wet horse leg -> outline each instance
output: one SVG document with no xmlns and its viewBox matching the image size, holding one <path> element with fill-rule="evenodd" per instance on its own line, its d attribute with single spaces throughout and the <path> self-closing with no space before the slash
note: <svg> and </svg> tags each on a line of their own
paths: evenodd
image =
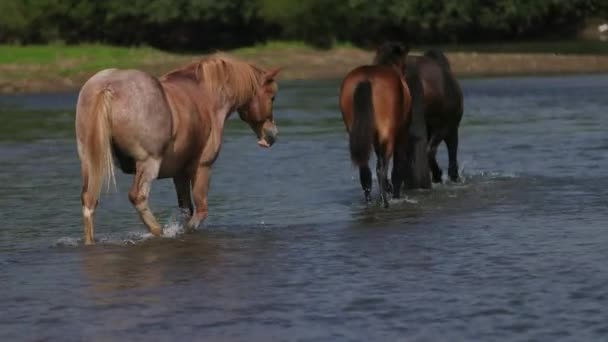
<svg viewBox="0 0 608 342">
<path fill-rule="evenodd" d="M 459 179 L 459 173 L 457 157 L 458 143 L 458 128 L 450 130 L 451 131 L 446 138 L 446 145 L 448 150 L 449 162 L 448 174 L 451 181 L 456 183 Z"/>
<path fill-rule="evenodd" d="M 186 216 L 189 220 L 193 214 L 193 207 L 191 197 L 190 178 L 183 174 L 181 174 L 174 177 L 173 178 L 174 185 L 176 189 L 178 204 L 182 215 Z"/>
<path fill-rule="evenodd" d="M 388 180 L 387 169 L 388 159 L 385 154 L 385 148 L 378 147 L 376 148 L 377 160 L 377 166 L 376 170 L 377 174 L 379 189 L 382 201 L 385 208 L 389 208 L 388 195 L 388 186 L 387 188 Z"/>
<path fill-rule="evenodd" d="M 83 186 L 81 194 L 82 210 L 84 224 L 85 244 L 88 245 L 94 244 L 94 224 L 93 219 L 95 210 L 97 206 L 98 202 L 97 198 L 89 191 L 88 186 L 88 173 L 85 162 L 81 167 L 82 170 Z"/>
<path fill-rule="evenodd" d="M 365 166 L 359 168 L 359 171 L 360 181 L 363 191 L 364 189 L 364 194 L 366 202 L 371 202 L 371 198 L 372 178 L 371 171 L 369 167 L 370 166 L 365 165 Z"/>
<path fill-rule="evenodd" d="M 442 183 L 442 171 L 437 162 L 436 158 L 437 148 L 443 139 L 438 133 L 434 133 L 429 140 L 427 153 L 429 165 L 432 175 L 432 181 L 435 183 Z"/>
<path fill-rule="evenodd" d="M 393 158 L 393 167 L 391 175 L 392 185 L 392 192 L 393 198 L 397 199 L 400 198 L 400 194 L 404 171 L 403 168 L 404 161 L 399 158 L 396 152 Z"/>
<path fill-rule="evenodd" d="M 158 175 L 160 165 L 160 161 L 152 158 L 136 162 L 136 172 L 131 189 L 129 192 L 129 199 L 136 209 L 142 220 L 152 235 L 156 236 L 160 236 L 162 232 L 161 227 L 148 205 L 148 201 L 150 190 L 152 180 L 156 179 Z"/>
<path fill-rule="evenodd" d="M 407 168 L 407 152 L 403 143 L 403 139 L 399 138 L 396 143 L 393 155 L 393 167 L 391 175 L 392 185 L 392 190 L 393 198 L 397 199 L 401 197 L 400 196 L 401 189 L 403 182 L 406 178 Z"/>
<path fill-rule="evenodd" d="M 206 165 L 198 167 L 193 178 L 192 190 L 194 202 L 196 209 L 194 214 L 191 218 L 187 225 L 187 230 L 194 230 L 199 226 L 200 222 L 206 219 L 208 215 L 208 195 L 211 172 L 211 167 Z"/>
</svg>

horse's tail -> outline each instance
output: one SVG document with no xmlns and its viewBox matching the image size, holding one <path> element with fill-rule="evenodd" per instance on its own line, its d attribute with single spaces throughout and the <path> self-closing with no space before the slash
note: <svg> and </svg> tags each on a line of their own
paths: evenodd
<svg viewBox="0 0 608 342">
<path fill-rule="evenodd" d="M 115 186 L 115 177 L 111 145 L 111 132 L 110 115 L 112 95 L 110 89 L 104 89 L 95 96 L 92 106 L 88 115 L 91 120 L 91 124 L 83 150 L 84 160 L 87 166 L 87 191 L 97 199 L 104 184 L 106 185 L 106 189 L 109 190 L 111 184 Z"/>
<path fill-rule="evenodd" d="M 441 50 L 436 49 L 432 49 L 425 52 L 424 56 L 428 57 L 436 61 L 444 70 L 451 71 L 451 67 L 449 61 L 445 55 Z"/>
<path fill-rule="evenodd" d="M 353 98 L 354 108 L 353 123 L 350 131 L 349 142 L 351 158 L 354 164 L 358 166 L 367 165 L 370 157 L 375 129 L 374 118 L 374 110 L 372 100 L 372 86 L 370 81 L 366 80 L 358 83 L 355 89 Z"/>
</svg>

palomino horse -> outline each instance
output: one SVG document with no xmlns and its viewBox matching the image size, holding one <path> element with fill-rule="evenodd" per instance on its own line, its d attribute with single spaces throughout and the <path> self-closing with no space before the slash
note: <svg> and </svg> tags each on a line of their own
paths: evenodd
<svg viewBox="0 0 608 342">
<path fill-rule="evenodd" d="M 404 170 L 399 166 L 404 163 L 400 162 L 404 157 L 405 145 L 408 139 L 408 126 L 410 122 L 410 113 L 411 99 L 409 90 L 401 73 L 405 65 L 405 60 L 409 49 L 400 44 L 394 43 L 386 43 L 378 48 L 373 65 L 366 65 L 357 67 L 347 74 L 342 83 L 340 94 L 340 107 L 349 137 L 350 155 L 354 164 L 359 167 L 361 185 L 364 191 L 366 202 L 371 200 L 372 177 L 368 164 L 373 144 L 377 157 L 377 175 L 381 198 L 385 207 L 388 207 L 388 193 L 393 191 L 393 197 L 398 198 Z M 392 156 L 394 165 L 392 175 L 393 187 L 389 183 L 387 175 L 388 163 Z"/>
<path fill-rule="evenodd" d="M 413 121 L 418 121 L 421 125 L 426 122 L 427 134 L 419 140 L 424 142 L 428 136 L 428 142 L 426 146 L 427 156 L 425 157 L 419 152 L 421 148 L 413 147 L 413 153 L 407 153 L 409 169 L 413 171 L 406 178 L 405 183 L 408 188 L 429 188 L 430 184 L 424 159 L 428 159 L 433 182 L 438 183 L 442 182 L 442 172 L 436 160 L 437 147 L 444 140 L 447 146 L 449 159 L 448 175 L 451 181 L 459 181 L 457 154 L 458 146 L 458 129 L 463 113 L 463 98 L 460 86 L 453 74 L 448 59 L 440 50 L 429 50 L 422 56 L 408 56 L 405 72 L 407 82 L 412 94 L 413 102 Z M 410 134 L 418 126 L 413 123 L 410 129 Z"/>
<path fill-rule="evenodd" d="M 123 172 L 135 175 L 128 197 L 153 236 L 161 236 L 161 227 L 148 206 L 151 181 L 157 178 L 173 178 L 179 207 L 190 216 L 185 228 L 194 230 L 208 215 L 208 193 L 212 165 L 219 154 L 225 121 L 233 111 L 237 111 L 243 121 L 247 122 L 258 137 L 258 145 L 269 148 L 276 140 L 277 130 L 273 117 L 273 103 L 277 88 L 275 80 L 278 70 L 265 71 L 255 66 L 223 54 L 215 54 L 168 73 L 158 79 L 142 71 L 109 69 L 101 71 L 88 80 L 79 93 L 76 116 L 76 134 L 83 179 L 82 200 L 85 236 L 85 245 L 94 243 L 93 216 L 104 181 L 108 185 L 114 182 L 114 158 Z M 196 207 L 194 212 L 191 196 Z"/>
</svg>

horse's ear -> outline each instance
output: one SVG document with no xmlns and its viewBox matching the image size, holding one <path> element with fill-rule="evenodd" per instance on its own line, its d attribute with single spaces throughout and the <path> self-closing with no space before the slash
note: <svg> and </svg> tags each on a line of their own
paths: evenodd
<svg viewBox="0 0 608 342">
<path fill-rule="evenodd" d="M 279 73 L 281 72 L 283 68 L 276 68 L 265 72 L 264 75 L 264 84 L 266 84 L 274 81 Z"/>
</svg>

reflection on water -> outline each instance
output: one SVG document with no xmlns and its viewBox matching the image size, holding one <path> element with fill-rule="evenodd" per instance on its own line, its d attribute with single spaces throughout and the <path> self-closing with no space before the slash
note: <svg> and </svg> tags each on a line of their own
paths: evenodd
<svg viewBox="0 0 608 342">
<path fill-rule="evenodd" d="M 74 94 L 0 96 L 0 114 L 4 123 L 0 128 L 0 216 L 0 340 L 8 340 L 247 340 L 444 340 L 447 335 L 452 340 L 601 340 L 608 333 L 606 285 L 608 179 L 602 171 L 608 169 L 608 138 L 605 133 L 607 75 L 553 78 L 516 78 L 464 80 L 466 108 L 460 142 L 463 183 L 446 183 L 428 191 L 409 192 L 404 200 L 394 200 L 390 209 L 364 205 L 357 174 L 348 157 L 346 136 L 337 107 L 338 82 L 285 82 L 277 99 L 276 116 L 282 136 L 271 150 L 260 150 L 250 129 L 235 117 L 229 122 L 222 152 L 213 172 L 209 218 L 203 228 L 192 234 L 182 234 L 175 223 L 176 197 L 170 180 L 154 182 L 151 198 L 152 207 L 167 227 L 167 238 L 150 238 L 127 199 L 131 176 L 119 175 L 117 192 L 103 195 L 97 215 L 99 244 L 91 248 L 81 246 L 80 175 L 73 137 Z M 440 164 L 446 166 L 445 150 L 440 150 Z"/>
</svg>

